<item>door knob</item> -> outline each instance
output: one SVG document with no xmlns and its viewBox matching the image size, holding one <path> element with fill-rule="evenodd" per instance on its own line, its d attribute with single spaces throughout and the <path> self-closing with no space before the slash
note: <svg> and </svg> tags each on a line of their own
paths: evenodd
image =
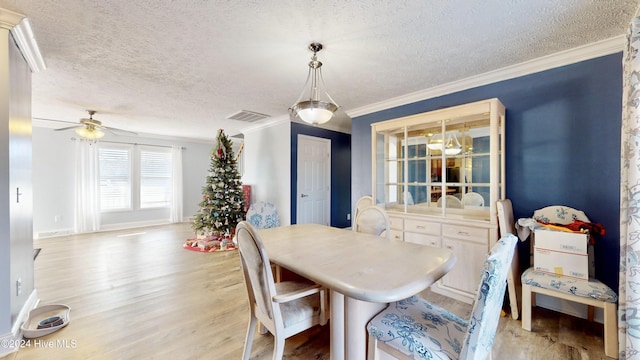
<svg viewBox="0 0 640 360">
<path fill-rule="evenodd" d="M 310 196 L 306 194 L 301 194 L 301 196 L 302 198 Z"/>
</svg>

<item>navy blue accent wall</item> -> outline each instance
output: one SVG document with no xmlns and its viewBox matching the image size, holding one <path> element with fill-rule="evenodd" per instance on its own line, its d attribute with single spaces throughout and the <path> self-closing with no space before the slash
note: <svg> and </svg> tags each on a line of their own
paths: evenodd
<svg viewBox="0 0 640 360">
<path fill-rule="evenodd" d="M 351 226 L 351 221 L 347 220 L 347 216 L 351 211 L 351 136 L 352 135 L 297 123 L 291 123 L 291 224 L 297 224 L 297 160 L 298 134 L 330 139 L 331 145 L 331 226 L 338 227 L 347 227 Z"/>
<path fill-rule="evenodd" d="M 606 229 L 606 236 L 596 239 L 595 250 L 596 277 L 617 291 L 619 262 L 620 156 L 622 85 L 622 52 L 513 79 L 503 81 L 354 118 L 352 128 L 354 177 L 363 176 L 371 177 L 370 161 L 371 123 L 403 116 L 495 97 L 499 98 L 506 108 L 506 194 L 513 202 L 515 218 L 530 217 L 534 210 L 550 205 L 564 205 L 583 210 L 592 222 L 601 223 Z M 519 244 L 523 265 L 528 265 L 528 242 Z"/>
</svg>

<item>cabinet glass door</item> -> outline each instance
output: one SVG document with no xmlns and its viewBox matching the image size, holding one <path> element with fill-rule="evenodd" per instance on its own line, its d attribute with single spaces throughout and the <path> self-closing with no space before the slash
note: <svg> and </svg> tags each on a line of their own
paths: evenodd
<svg viewBox="0 0 640 360">
<path fill-rule="evenodd" d="M 375 196 L 377 203 L 388 209 L 407 213 L 436 215 L 491 220 L 490 209 L 492 197 L 504 196 L 501 183 L 503 162 L 502 145 L 503 116 L 490 116 L 490 106 L 474 104 L 469 110 L 462 107 L 416 115 L 397 122 L 389 121 L 373 125 L 375 160 Z M 498 119 L 498 123 L 492 124 L 492 119 Z"/>
</svg>

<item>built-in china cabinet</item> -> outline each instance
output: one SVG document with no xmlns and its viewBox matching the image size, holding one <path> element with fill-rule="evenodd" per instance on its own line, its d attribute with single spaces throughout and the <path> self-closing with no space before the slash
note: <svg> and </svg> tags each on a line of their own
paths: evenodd
<svg viewBox="0 0 640 360">
<path fill-rule="evenodd" d="M 372 186 L 375 203 L 385 208 L 392 221 L 392 237 L 399 240 L 446 248 L 452 251 L 457 257 L 457 263 L 450 272 L 431 288 L 435 291 L 466 302 L 473 301 L 486 254 L 498 237 L 496 201 L 505 197 L 504 144 L 505 108 L 499 100 L 495 98 L 385 121 L 372 124 Z"/>
</svg>

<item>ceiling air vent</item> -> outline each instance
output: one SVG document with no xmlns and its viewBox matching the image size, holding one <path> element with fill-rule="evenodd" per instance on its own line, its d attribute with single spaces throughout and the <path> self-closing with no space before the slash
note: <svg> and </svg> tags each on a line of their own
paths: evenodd
<svg viewBox="0 0 640 360">
<path fill-rule="evenodd" d="M 263 114 L 249 111 L 245 110 L 242 110 L 238 112 L 227 117 L 227 119 L 240 121 L 247 122 L 253 122 L 261 120 L 266 118 L 270 116 L 270 115 Z"/>
</svg>

